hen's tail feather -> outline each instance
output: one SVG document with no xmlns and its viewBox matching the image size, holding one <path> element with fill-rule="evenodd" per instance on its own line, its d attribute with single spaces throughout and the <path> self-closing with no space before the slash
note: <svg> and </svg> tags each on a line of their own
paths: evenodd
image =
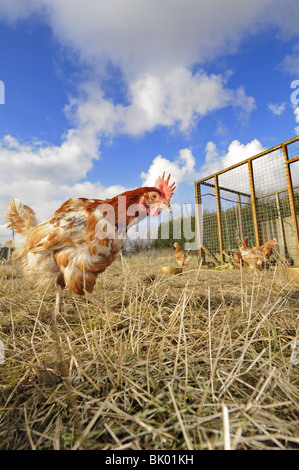
<svg viewBox="0 0 299 470">
<path fill-rule="evenodd" d="M 35 213 L 31 207 L 22 204 L 20 200 L 16 198 L 14 198 L 9 202 L 7 210 L 3 218 L 8 223 L 7 227 L 15 230 L 19 234 L 24 237 L 28 236 L 32 228 L 34 228 L 37 224 Z M 18 250 L 15 250 L 13 254 L 13 259 L 17 259 L 18 257 L 22 255 L 22 249 Z"/>
<path fill-rule="evenodd" d="M 22 236 L 28 236 L 30 230 L 37 225 L 35 213 L 31 207 L 22 204 L 20 200 L 16 198 L 14 198 L 9 202 L 7 210 L 4 216 L 4 220 L 8 223 L 8 228 L 14 229 L 18 233 Z"/>
<path fill-rule="evenodd" d="M 247 249 L 248 245 L 248 243 L 249 237 L 247 237 L 243 239 L 241 247 L 245 249 Z"/>
</svg>

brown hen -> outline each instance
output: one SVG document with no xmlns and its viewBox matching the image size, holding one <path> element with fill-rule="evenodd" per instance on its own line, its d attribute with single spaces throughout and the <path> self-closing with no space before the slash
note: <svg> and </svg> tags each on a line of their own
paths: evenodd
<svg viewBox="0 0 299 470">
<path fill-rule="evenodd" d="M 177 262 L 181 268 L 188 265 L 190 258 L 190 257 L 180 250 L 180 247 L 178 243 L 176 241 L 173 246 L 177 249 L 175 249 L 175 254 L 174 256 Z"/>
<path fill-rule="evenodd" d="M 44 289 L 51 285 L 56 286 L 57 290 L 55 313 L 60 311 L 62 289 L 67 287 L 73 292 L 80 295 L 92 293 L 98 275 L 111 265 L 123 247 L 123 242 L 128 228 L 138 223 L 149 215 L 157 217 L 163 209 L 171 212 L 170 202 L 176 183 L 169 184 L 170 174 L 166 180 L 164 172 L 157 180 L 154 187 L 144 187 L 125 192 L 111 199 L 102 200 L 81 198 L 69 199 L 50 217 L 42 223 L 37 224 L 34 211 L 15 198 L 10 201 L 5 217 L 10 227 L 25 238 L 22 246 L 14 251 L 13 259 L 22 258 L 25 275 L 39 287 Z"/>
<path fill-rule="evenodd" d="M 244 240 L 240 250 L 242 260 L 249 265 L 250 269 L 258 269 L 263 267 L 268 260 L 272 254 L 273 248 L 279 243 L 275 237 L 274 239 L 267 241 L 264 245 L 256 247 L 251 248 L 247 248 L 247 241 L 244 245 Z"/>
</svg>

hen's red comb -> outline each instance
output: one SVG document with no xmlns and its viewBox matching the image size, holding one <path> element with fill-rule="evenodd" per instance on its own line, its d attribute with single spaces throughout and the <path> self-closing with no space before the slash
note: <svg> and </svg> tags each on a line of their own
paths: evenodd
<svg viewBox="0 0 299 470">
<path fill-rule="evenodd" d="M 173 194 L 175 187 L 175 182 L 174 182 L 170 185 L 169 186 L 169 181 L 171 176 L 170 173 L 167 179 L 165 179 L 165 173 L 164 171 L 162 177 L 160 176 L 156 181 L 155 186 L 161 193 L 162 197 L 168 201 L 170 200 Z"/>
</svg>

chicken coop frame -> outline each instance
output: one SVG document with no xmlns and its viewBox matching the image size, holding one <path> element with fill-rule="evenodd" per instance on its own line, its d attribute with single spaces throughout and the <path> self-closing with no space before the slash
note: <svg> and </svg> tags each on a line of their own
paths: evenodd
<svg viewBox="0 0 299 470">
<path fill-rule="evenodd" d="M 230 260 L 232 252 L 238 249 L 240 243 L 247 235 L 249 239 L 249 246 L 258 246 L 275 237 L 278 241 L 277 253 L 281 258 L 299 266 L 299 136 L 294 138 L 247 159 L 228 168 L 195 182 L 195 190 L 197 225 L 200 257 L 205 261 L 220 265 Z"/>
</svg>

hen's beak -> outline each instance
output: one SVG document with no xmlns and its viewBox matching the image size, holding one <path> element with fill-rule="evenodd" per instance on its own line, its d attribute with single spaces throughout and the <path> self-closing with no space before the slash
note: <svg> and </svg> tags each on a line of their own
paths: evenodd
<svg viewBox="0 0 299 470">
<path fill-rule="evenodd" d="M 162 209 L 166 210 L 167 212 L 172 213 L 172 209 L 169 202 L 167 201 L 159 203 L 159 207 Z"/>
</svg>

